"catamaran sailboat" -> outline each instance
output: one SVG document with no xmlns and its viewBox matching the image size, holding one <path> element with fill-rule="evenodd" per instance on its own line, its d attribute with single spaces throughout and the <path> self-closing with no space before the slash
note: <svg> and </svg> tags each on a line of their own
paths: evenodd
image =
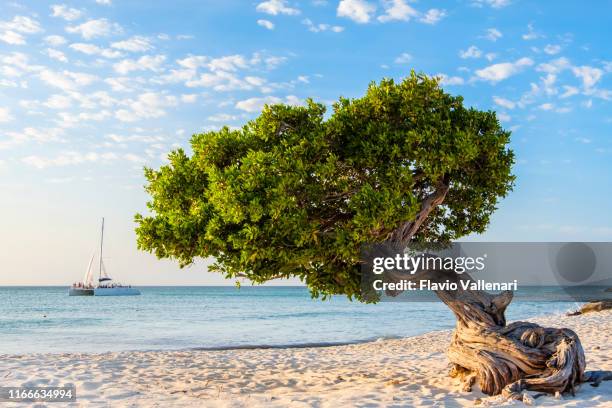
<svg viewBox="0 0 612 408">
<path fill-rule="evenodd" d="M 89 262 L 86 273 L 82 281 L 73 284 L 69 291 L 69 296 L 127 296 L 140 295 L 140 291 L 130 286 L 122 285 L 118 283 L 114 283 L 107 273 L 104 264 L 102 255 L 103 251 L 104 225 L 104 218 L 102 218 L 101 235 L 99 257 L 99 272 L 98 283 L 94 287 L 92 267 L 96 253 L 93 254 Z"/>
</svg>

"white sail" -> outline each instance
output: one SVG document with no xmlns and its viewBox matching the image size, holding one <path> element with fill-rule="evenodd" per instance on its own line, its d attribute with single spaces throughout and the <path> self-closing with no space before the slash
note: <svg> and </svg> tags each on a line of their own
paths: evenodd
<svg viewBox="0 0 612 408">
<path fill-rule="evenodd" d="M 108 274 L 103 259 L 104 227 L 104 218 L 102 218 L 99 252 L 95 250 L 88 264 L 87 270 L 83 279 L 82 283 L 72 285 L 69 291 L 69 296 L 127 296 L 140 295 L 140 290 L 117 283 L 112 283 L 112 279 Z M 94 274 L 92 266 L 97 254 L 99 256 L 98 261 L 98 282 L 94 285 Z"/>
<path fill-rule="evenodd" d="M 108 274 L 103 260 L 102 259 L 100 266 L 101 264 L 100 277 L 99 279 L 100 281 L 105 280 L 112 280 L 112 279 Z"/>
<path fill-rule="evenodd" d="M 84 277 L 82 281 L 82 282 L 85 286 L 92 285 L 93 285 L 93 282 L 92 267 L 95 256 L 95 252 L 94 252 L 91 257 Z"/>
</svg>

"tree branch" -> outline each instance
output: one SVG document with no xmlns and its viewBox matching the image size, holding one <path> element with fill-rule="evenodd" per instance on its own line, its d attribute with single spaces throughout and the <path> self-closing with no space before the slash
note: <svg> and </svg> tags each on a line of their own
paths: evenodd
<svg viewBox="0 0 612 408">
<path fill-rule="evenodd" d="M 387 241 L 401 246 L 405 248 L 433 210 L 444 201 L 449 189 L 449 181 L 448 176 L 443 176 L 438 182 L 434 191 L 430 194 L 422 201 L 420 210 L 413 221 L 405 222 L 393 231 L 388 238 Z"/>
</svg>

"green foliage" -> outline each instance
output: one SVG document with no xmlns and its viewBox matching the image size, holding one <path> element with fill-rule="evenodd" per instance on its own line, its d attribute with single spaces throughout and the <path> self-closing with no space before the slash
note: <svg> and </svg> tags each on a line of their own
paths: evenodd
<svg viewBox="0 0 612 408">
<path fill-rule="evenodd" d="M 435 79 L 413 73 L 400 84 L 388 79 L 370 85 L 365 96 L 358 99 L 341 99 L 333 105 L 333 114 L 325 120 L 325 107 L 310 100 L 302 107 L 280 105 L 266 106 L 259 117 L 238 130 L 224 129 L 193 135 L 191 158 L 180 148 L 169 155 L 170 163 L 157 170 L 145 169 L 152 216 L 136 215 L 138 246 L 163 258 L 177 259 L 183 267 L 198 257 L 216 257 L 213 269 L 230 278 L 245 275 L 254 282 L 261 283 L 276 277 L 297 277 L 307 284 L 314 296 L 340 294 L 359 298 L 360 280 L 359 261 L 361 244 L 381 242 L 403 222 L 413 220 L 423 200 L 443 177 L 450 181 L 450 189 L 443 204 L 434 210 L 414 238 L 419 244 L 448 242 L 470 233 L 484 231 L 500 197 L 504 197 L 512 187 L 513 154 L 508 148 L 510 133 L 502 129 L 494 113 L 464 108 L 461 98 L 444 93 Z"/>
</svg>

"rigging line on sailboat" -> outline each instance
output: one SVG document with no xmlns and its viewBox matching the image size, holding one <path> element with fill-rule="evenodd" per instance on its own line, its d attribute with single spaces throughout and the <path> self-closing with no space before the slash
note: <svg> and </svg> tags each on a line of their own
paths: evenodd
<svg viewBox="0 0 612 408">
<path fill-rule="evenodd" d="M 99 270 L 99 281 L 102 277 L 102 270 L 103 260 L 102 262 L 103 254 L 103 249 L 104 229 L 104 217 L 102 217 L 101 235 L 100 244 L 100 251 Z"/>
</svg>

